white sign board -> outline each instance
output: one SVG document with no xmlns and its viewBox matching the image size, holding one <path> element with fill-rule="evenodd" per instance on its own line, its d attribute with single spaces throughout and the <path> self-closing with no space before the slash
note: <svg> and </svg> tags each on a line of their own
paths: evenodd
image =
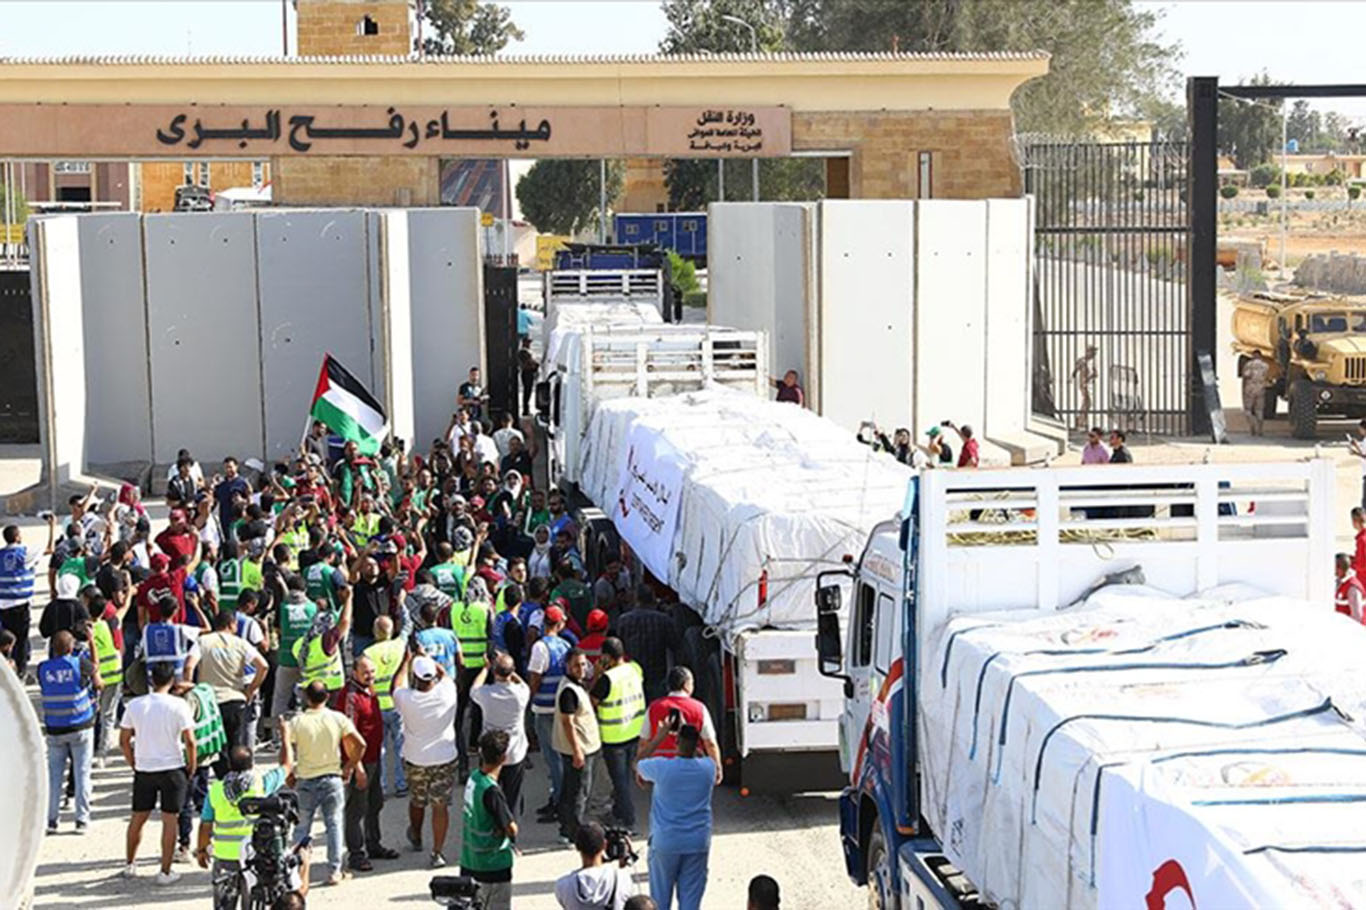
<svg viewBox="0 0 1366 910">
<path fill-rule="evenodd" d="M 612 518 L 618 530 L 647 568 L 658 578 L 668 579 L 674 537 L 683 485 L 684 461 L 677 451 L 663 441 L 660 434 L 641 424 L 634 424 L 628 436 L 627 457 L 622 468 L 612 509 Z"/>
</svg>

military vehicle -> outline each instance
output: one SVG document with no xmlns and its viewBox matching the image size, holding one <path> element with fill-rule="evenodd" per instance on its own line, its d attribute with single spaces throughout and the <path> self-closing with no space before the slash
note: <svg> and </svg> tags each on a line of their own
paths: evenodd
<svg viewBox="0 0 1366 910">
<path fill-rule="evenodd" d="M 1366 419 L 1366 301 L 1317 295 L 1262 292 L 1240 297 L 1235 304 L 1232 325 L 1239 375 L 1255 350 L 1260 352 L 1270 365 L 1269 383 L 1264 404 L 1264 417 L 1274 417 L 1279 397 L 1287 400 L 1293 436 L 1303 439 L 1315 438 L 1319 415 Z"/>
</svg>

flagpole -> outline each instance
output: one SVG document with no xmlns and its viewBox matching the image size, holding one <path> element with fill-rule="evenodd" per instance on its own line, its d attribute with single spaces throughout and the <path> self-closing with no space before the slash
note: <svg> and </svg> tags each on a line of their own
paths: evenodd
<svg viewBox="0 0 1366 910">
<path fill-rule="evenodd" d="M 305 443 L 312 425 L 314 419 L 311 412 L 306 412 L 305 421 L 298 448 L 301 458 L 306 458 L 306 454 Z"/>
</svg>

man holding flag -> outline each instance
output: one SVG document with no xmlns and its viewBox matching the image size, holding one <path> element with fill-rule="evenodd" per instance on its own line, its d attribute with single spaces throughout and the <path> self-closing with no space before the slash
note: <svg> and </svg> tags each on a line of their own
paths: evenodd
<svg viewBox="0 0 1366 910">
<path fill-rule="evenodd" d="M 370 457 L 376 455 L 389 431 L 388 420 L 383 408 L 362 383 L 328 353 L 324 360 L 309 415 L 344 440 L 343 456 L 333 470 L 341 502 L 348 507 L 355 505 L 357 489 L 374 494 L 376 489 Z"/>
</svg>

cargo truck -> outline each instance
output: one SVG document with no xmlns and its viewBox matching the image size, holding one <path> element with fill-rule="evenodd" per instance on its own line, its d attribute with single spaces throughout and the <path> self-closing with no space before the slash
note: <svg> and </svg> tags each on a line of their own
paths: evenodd
<svg viewBox="0 0 1366 910">
<path fill-rule="evenodd" d="M 659 212 L 655 213 L 619 213 L 614 216 L 614 235 L 617 242 L 629 244 L 652 244 L 674 252 L 684 259 L 694 262 L 699 268 L 705 268 L 707 259 L 707 214 L 703 212 Z"/>
<path fill-rule="evenodd" d="M 1312 460 L 1290 464 L 1132 466 L 924 473 L 910 484 L 902 509 L 876 529 L 848 568 L 825 573 L 816 594 L 821 670 L 845 687 L 839 750 L 847 781 L 840 799 L 840 835 L 848 873 L 879 908 L 1024 908 L 1362 906 L 1366 885 L 1345 856 L 1366 852 L 1360 805 L 1366 798 L 1360 667 L 1366 629 L 1332 609 L 1332 464 Z"/>
<path fill-rule="evenodd" d="M 653 307 L 660 315 L 662 321 L 670 321 L 675 309 L 668 261 L 659 249 L 646 246 L 619 246 L 570 243 L 555 252 L 553 268 L 543 273 L 542 284 L 546 318 L 552 322 L 559 307 L 586 304 L 621 304 Z"/>
</svg>

